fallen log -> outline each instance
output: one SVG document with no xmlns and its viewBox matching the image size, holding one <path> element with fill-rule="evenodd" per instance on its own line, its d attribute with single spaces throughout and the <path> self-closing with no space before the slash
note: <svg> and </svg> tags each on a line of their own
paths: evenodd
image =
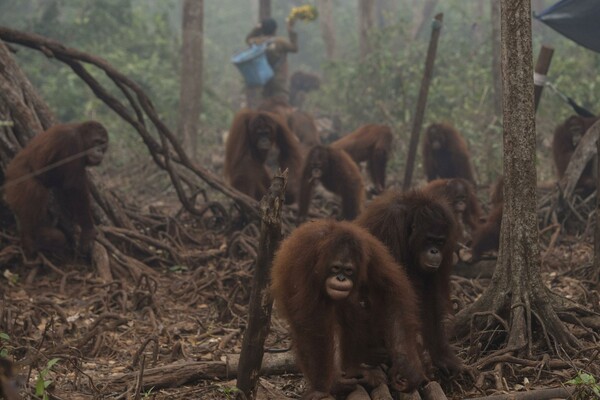
<svg viewBox="0 0 600 400">
<path fill-rule="evenodd" d="M 540 389 L 523 392 L 519 392 L 481 397 L 467 399 L 469 400 L 534 400 L 567 399 L 572 395 L 576 388 L 574 387 L 564 387 L 562 388 L 552 388 Z"/>
<path fill-rule="evenodd" d="M 381 385 L 371 391 L 371 399 L 374 400 L 393 400 L 393 398 L 391 394 L 387 385 L 382 383 Z"/>
<path fill-rule="evenodd" d="M 400 393 L 398 397 L 398 400 L 422 400 L 422 399 L 419 393 L 416 390 L 411 393 Z"/>
<path fill-rule="evenodd" d="M 448 400 L 446 396 L 438 382 L 434 381 L 430 381 L 423 389 L 421 394 L 424 400 Z"/>
<path fill-rule="evenodd" d="M 368 393 L 364 388 L 363 386 L 359 385 L 358 385 L 354 391 L 349 394 L 346 398 L 346 400 L 371 400 L 371 398 Z"/>
<path fill-rule="evenodd" d="M 239 354 L 232 354 L 226 356 L 224 361 L 202 362 L 177 362 L 157 367 L 145 368 L 143 378 L 143 390 L 147 390 L 153 387 L 157 389 L 175 387 L 198 382 L 204 380 L 224 380 L 236 378 L 239 361 Z M 279 375 L 298 372 L 292 353 L 265 353 L 259 375 Z M 123 390 L 139 378 L 139 371 L 113 375 L 98 381 L 118 390 Z"/>
</svg>

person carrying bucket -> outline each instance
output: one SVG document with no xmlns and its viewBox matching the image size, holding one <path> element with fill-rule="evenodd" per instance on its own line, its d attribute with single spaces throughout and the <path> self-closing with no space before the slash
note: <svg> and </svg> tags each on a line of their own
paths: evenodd
<svg viewBox="0 0 600 400">
<path fill-rule="evenodd" d="M 267 43 L 266 54 L 268 62 L 272 68 L 274 74 L 272 78 L 264 85 L 262 94 L 263 98 L 279 97 L 286 103 L 289 97 L 289 92 L 287 84 L 288 76 L 288 72 L 287 53 L 296 53 L 298 49 L 297 34 L 293 29 L 295 18 L 288 19 L 287 24 L 287 28 L 289 40 L 283 37 L 276 37 L 277 24 L 275 20 L 271 18 L 265 18 L 246 36 L 246 43 L 249 45 L 258 45 Z"/>
</svg>

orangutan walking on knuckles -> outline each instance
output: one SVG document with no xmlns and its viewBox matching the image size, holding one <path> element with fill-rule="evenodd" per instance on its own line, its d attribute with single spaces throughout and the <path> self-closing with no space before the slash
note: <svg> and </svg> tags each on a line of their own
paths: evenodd
<svg viewBox="0 0 600 400">
<path fill-rule="evenodd" d="M 387 381 L 394 390 L 411 391 L 425 380 L 416 340 L 419 330 L 418 306 L 413 288 L 403 268 L 398 265 L 382 243 L 361 227 L 345 221 L 319 220 L 303 224 L 281 243 L 273 261 L 271 290 L 277 308 L 289 322 L 298 364 L 310 388 L 303 398 L 313 400 L 328 398 L 330 394 L 351 389 L 358 383 L 376 386 Z M 381 353 L 383 348 L 386 361 L 391 365 L 386 378 L 374 372 L 371 366 L 380 364 Z"/>
<path fill-rule="evenodd" d="M 85 168 L 99 165 L 102 161 L 108 145 L 108 135 L 106 129 L 97 121 L 56 125 L 37 135 L 22 149 L 8 165 L 6 170 L 5 201 L 15 214 L 19 227 L 22 244 L 27 257 L 31 257 L 38 251 L 62 252 L 69 246 L 78 250 L 84 257 L 89 258 L 96 233 L 94 226 L 89 196 L 89 183 Z M 60 226 L 56 227 L 50 212 L 50 204 L 57 204 Z M 77 247 L 73 225 L 79 225 L 80 231 Z"/>
<path fill-rule="evenodd" d="M 342 206 L 342 219 L 353 220 L 362 210 L 365 196 L 363 180 L 358 167 L 350 157 L 342 150 L 335 149 L 330 146 L 317 145 L 311 148 L 306 158 L 302 174 L 299 195 L 299 202 L 298 221 L 302 222 L 306 219 L 314 187 L 317 182 L 321 182 L 324 188 L 336 194 L 341 198 Z"/>
<path fill-rule="evenodd" d="M 360 127 L 353 132 L 331 143 L 331 147 L 346 151 L 357 164 L 366 160 L 368 170 L 373 184 L 375 193 L 379 194 L 386 188 L 386 171 L 387 161 L 392 147 L 393 139 L 393 135 L 391 130 L 388 126 L 379 124 L 368 124 Z"/>
<path fill-rule="evenodd" d="M 462 371 L 462 363 L 449 344 L 448 334 L 443 322 L 451 311 L 450 288 L 450 275 L 454 262 L 453 257 L 457 242 L 458 229 L 456 221 L 446 201 L 436 199 L 433 195 L 420 190 L 412 190 L 405 193 L 389 191 L 372 201 L 361 215 L 357 218 L 356 223 L 369 231 L 389 248 L 396 261 L 405 267 L 410 281 L 420 304 L 420 318 L 424 345 L 434 366 L 446 373 Z"/>
</svg>

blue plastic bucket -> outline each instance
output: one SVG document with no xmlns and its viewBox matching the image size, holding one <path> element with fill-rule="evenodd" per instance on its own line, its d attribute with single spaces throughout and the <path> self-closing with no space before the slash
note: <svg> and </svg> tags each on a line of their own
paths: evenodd
<svg viewBox="0 0 600 400">
<path fill-rule="evenodd" d="M 266 48 L 268 43 L 257 45 L 252 45 L 251 47 L 236 54 L 231 58 L 231 62 L 238 68 L 244 78 L 247 86 L 262 86 L 268 82 L 274 75 L 274 71 L 268 62 L 266 55 Z"/>
</svg>

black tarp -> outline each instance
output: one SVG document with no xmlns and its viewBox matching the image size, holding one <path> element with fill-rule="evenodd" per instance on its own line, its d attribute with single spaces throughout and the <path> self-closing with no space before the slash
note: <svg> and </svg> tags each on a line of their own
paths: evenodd
<svg viewBox="0 0 600 400">
<path fill-rule="evenodd" d="M 600 52 L 600 0 L 562 0 L 544 10 L 534 17 L 573 41 L 593 51 Z"/>
</svg>

